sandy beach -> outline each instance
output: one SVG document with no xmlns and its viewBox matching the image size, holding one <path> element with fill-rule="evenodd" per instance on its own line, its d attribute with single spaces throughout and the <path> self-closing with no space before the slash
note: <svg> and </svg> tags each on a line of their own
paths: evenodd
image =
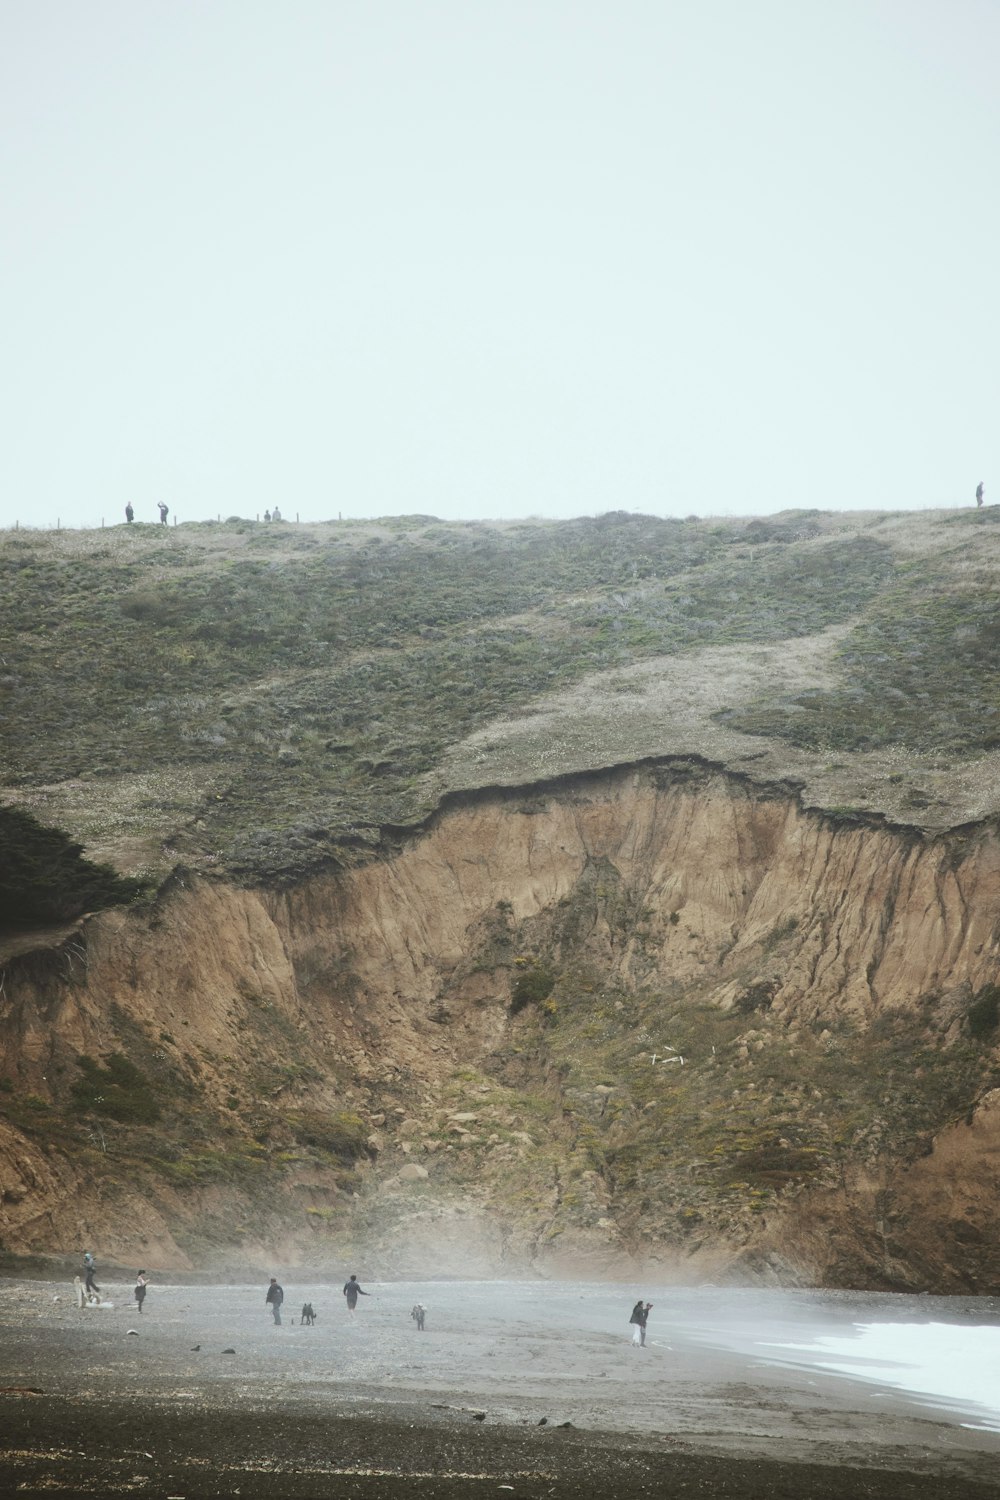
<svg viewBox="0 0 1000 1500">
<path fill-rule="evenodd" d="M 985 1369 L 960 1399 L 926 1387 L 904 1367 L 879 1369 L 863 1350 L 864 1328 L 950 1331 L 961 1349 L 963 1329 L 991 1338 L 999 1323 L 995 1300 L 810 1293 L 490 1282 L 368 1283 L 355 1315 L 349 1315 L 338 1282 L 286 1278 L 281 1328 L 263 1303 L 267 1282 L 219 1286 L 164 1284 L 154 1276 L 141 1317 L 126 1283 L 98 1277 L 112 1308 L 79 1311 L 66 1282 L 0 1281 L 1 1487 L 9 1493 L 265 1496 L 680 1495 L 835 1497 L 1000 1495 L 1000 1414 L 990 1403 L 998 1372 Z M 642 1291 L 654 1302 L 645 1349 L 630 1344 L 628 1310 Z M 860 1349 L 846 1375 L 830 1370 L 823 1342 Z M 408 1313 L 417 1300 L 427 1305 L 427 1331 L 420 1333 Z M 316 1326 L 301 1326 L 298 1313 L 307 1300 L 317 1309 Z"/>
</svg>

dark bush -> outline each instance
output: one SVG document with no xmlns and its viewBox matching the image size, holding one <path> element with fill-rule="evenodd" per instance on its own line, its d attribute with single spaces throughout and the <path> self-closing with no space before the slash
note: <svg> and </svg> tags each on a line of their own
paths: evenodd
<svg viewBox="0 0 1000 1500">
<path fill-rule="evenodd" d="M 756 981 L 745 989 L 737 998 L 735 1002 L 735 1009 L 739 1014 L 748 1015 L 758 1011 L 764 1011 L 769 1009 L 780 985 L 775 981 Z"/>
<path fill-rule="evenodd" d="M 304 1110 L 288 1116 L 287 1123 L 298 1143 L 329 1153 L 348 1165 L 367 1152 L 368 1128 L 360 1117 L 350 1112 L 336 1112 L 328 1114 L 320 1111 Z"/>
<path fill-rule="evenodd" d="M 74 843 L 64 831 L 42 825 L 29 813 L 17 807 L 0 807 L 0 928 L 11 930 L 70 920 L 84 912 L 132 901 L 143 889 L 141 882 L 120 877 L 110 866 L 94 864 L 83 857 L 81 844 Z"/>
<path fill-rule="evenodd" d="M 992 984 L 986 986 L 977 993 L 967 1015 L 967 1022 L 970 1035 L 975 1039 L 982 1040 L 992 1036 L 1000 1023 L 1000 985 Z"/>
<path fill-rule="evenodd" d="M 98 1114 L 122 1123 L 150 1124 L 159 1118 L 160 1110 L 147 1080 L 138 1068 L 121 1053 L 112 1053 L 103 1065 L 87 1055 L 76 1058 L 83 1076 L 71 1087 L 74 1107 L 85 1112 Z"/>
<path fill-rule="evenodd" d="M 740 1154 L 731 1162 L 730 1171 L 737 1177 L 758 1186 L 779 1189 L 794 1181 L 815 1173 L 823 1165 L 819 1154 L 811 1148 L 795 1148 L 774 1138 Z"/>
<path fill-rule="evenodd" d="M 512 990 L 511 1013 L 516 1014 L 530 1004 L 539 1004 L 549 996 L 556 982 L 556 976 L 543 965 L 535 964 L 518 975 Z"/>
</svg>

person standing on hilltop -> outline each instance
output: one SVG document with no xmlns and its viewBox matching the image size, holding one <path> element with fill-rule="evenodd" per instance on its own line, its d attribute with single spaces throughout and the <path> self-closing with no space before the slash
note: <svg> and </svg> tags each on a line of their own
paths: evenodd
<svg viewBox="0 0 1000 1500">
<path fill-rule="evenodd" d="M 355 1313 L 359 1295 L 371 1295 L 361 1289 L 356 1274 L 352 1274 L 342 1290 L 346 1300 L 349 1313 Z"/>
<path fill-rule="evenodd" d="M 984 501 L 984 483 L 980 481 L 975 492 L 977 508 L 982 508 Z"/>
<path fill-rule="evenodd" d="M 265 1304 L 270 1305 L 275 1325 L 281 1327 L 281 1307 L 284 1295 L 283 1290 L 276 1278 L 272 1277 L 265 1298 Z"/>
<path fill-rule="evenodd" d="M 158 502 L 159 519 L 161 524 L 166 526 L 169 512 L 168 506 L 163 502 Z"/>
<path fill-rule="evenodd" d="M 132 524 L 134 520 L 134 509 L 130 501 L 125 506 L 125 516 L 128 524 Z"/>
</svg>

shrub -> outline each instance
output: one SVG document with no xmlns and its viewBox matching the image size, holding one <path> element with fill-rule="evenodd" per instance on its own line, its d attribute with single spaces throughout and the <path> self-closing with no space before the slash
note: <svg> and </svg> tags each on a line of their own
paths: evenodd
<svg viewBox="0 0 1000 1500">
<path fill-rule="evenodd" d="M 734 1007 L 739 1014 L 748 1015 L 755 1012 L 769 1009 L 780 985 L 775 981 L 756 981 L 750 985 L 737 997 Z"/>
<path fill-rule="evenodd" d="M 80 1110 L 101 1115 L 122 1123 L 152 1123 L 160 1117 L 160 1110 L 147 1080 L 138 1068 L 121 1053 L 112 1053 L 103 1065 L 87 1055 L 76 1058 L 83 1076 L 74 1083 L 71 1091 L 74 1106 Z"/>
<path fill-rule="evenodd" d="M 516 1014 L 530 1004 L 539 1004 L 547 999 L 556 983 L 556 977 L 546 966 L 539 964 L 533 964 L 518 975 L 513 986 L 511 1004 L 511 1013 Z"/>
<path fill-rule="evenodd" d="M 94 864 L 83 857 L 81 844 L 74 843 L 64 831 L 41 824 L 29 813 L 17 807 L 0 807 L 0 847 L 4 848 L 0 868 L 0 927 L 11 930 L 71 920 L 81 913 L 131 901 L 143 890 L 141 882 L 121 877 L 109 866 Z"/>
<path fill-rule="evenodd" d="M 1000 985 L 992 984 L 986 986 L 977 993 L 967 1013 L 967 1022 L 970 1035 L 975 1039 L 982 1040 L 992 1036 L 1000 1023 Z"/>
<path fill-rule="evenodd" d="M 345 1111 L 329 1113 L 308 1110 L 297 1112 L 287 1117 L 287 1122 L 295 1138 L 299 1143 L 330 1154 L 346 1164 L 350 1164 L 367 1151 L 368 1128 L 358 1115 Z"/>
<path fill-rule="evenodd" d="M 810 1177 L 820 1171 L 824 1164 L 822 1154 L 812 1147 L 797 1147 L 776 1138 L 765 1139 L 736 1155 L 729 1164 L 728 1170 L 733 1173 L 734 1180 L 728 1183 L 729 1187 L 740 1186 L 778 1191 L 794 1182 Z"/>
</svg>

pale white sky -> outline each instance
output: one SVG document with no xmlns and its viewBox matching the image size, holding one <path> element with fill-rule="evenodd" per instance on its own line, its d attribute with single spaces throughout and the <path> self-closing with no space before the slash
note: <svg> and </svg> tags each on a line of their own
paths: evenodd
<svg viewBox="0 0 1000 1500">
<path fill-rule="evenodd" d="M 182 520 L 259 512 L 275 502 L 306 520 L 422 511 L 446 517 L 565 516 L 618 508 L 674 515 L 971 503 L 977 480 L 1000 502 L 997 359 L 1000 351 L 1000 2 L 991 0 L 0 0 L 0 402 L 0 525 L 117 522 L 128 498 L 149 521 L 162 498 Z"/>
</svg>

